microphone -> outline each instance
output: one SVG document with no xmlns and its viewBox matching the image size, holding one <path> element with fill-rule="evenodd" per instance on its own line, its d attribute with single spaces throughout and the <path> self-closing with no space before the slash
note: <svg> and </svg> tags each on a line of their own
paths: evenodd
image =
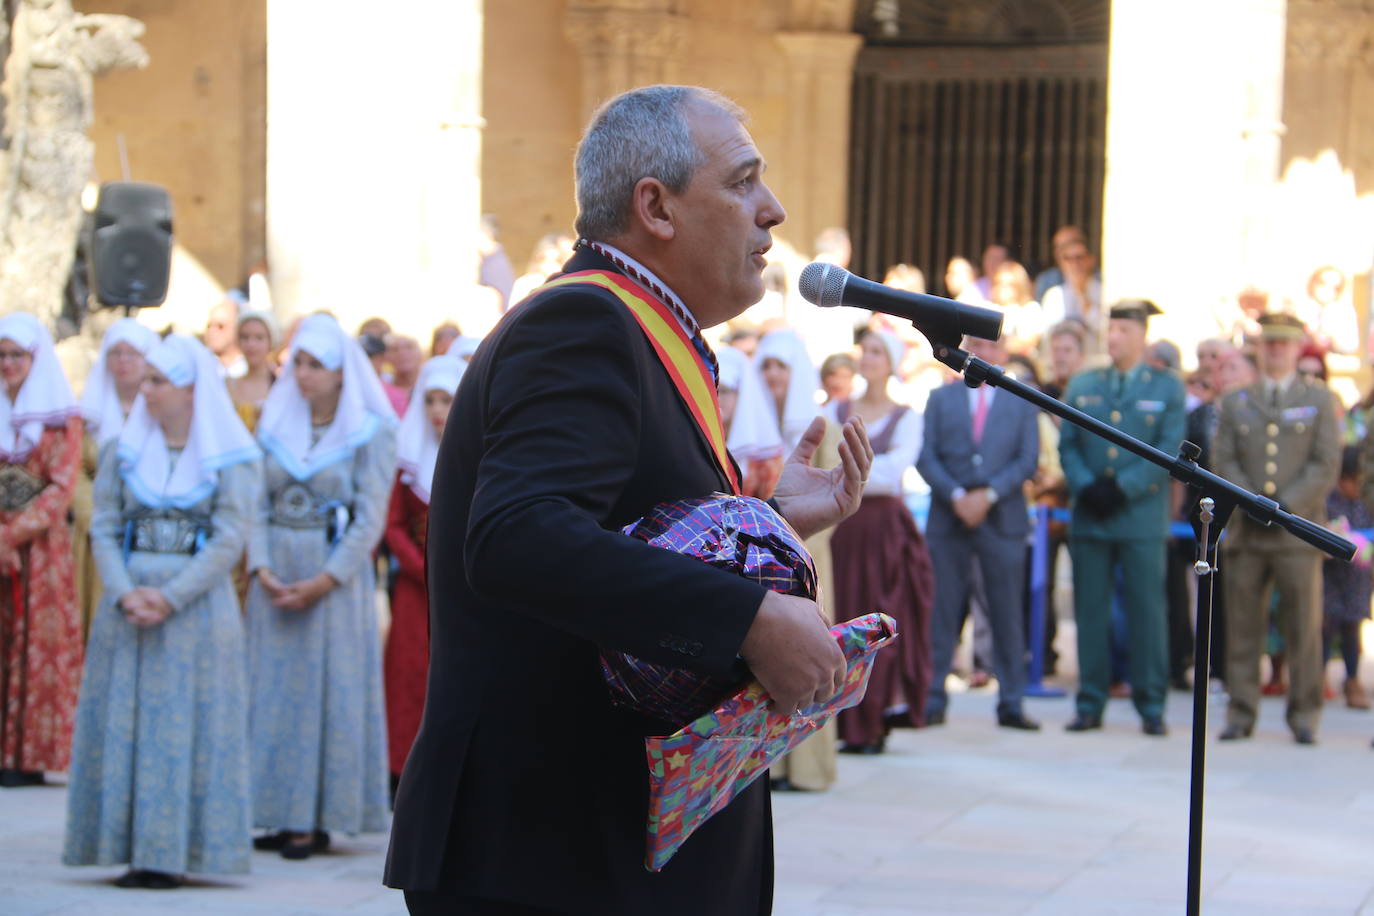
<svg viewBox="0 0 1374 916">
<path fill-rule="evenodd" d="M 896 290 L 855 275 L 836 265 L 814 261 L 802 270 L 798 282 L 799 291 L 806 300 L 820 307 L 847 305 L 881 312 L 910 321 L 934 343 L 958 349 L 964 335 L 993 340 L 1000 338 L 1003 319 L 1002 313 L 993 309 L 973 306 L 942 297 Z"/>
</svg>

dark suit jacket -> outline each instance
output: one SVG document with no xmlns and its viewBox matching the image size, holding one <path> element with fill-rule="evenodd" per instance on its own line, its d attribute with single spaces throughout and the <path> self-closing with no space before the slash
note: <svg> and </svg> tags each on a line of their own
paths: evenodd
<svg viewBox="0 0 1374 916">
<path fill-rule="evenodd" d="M 998 391 L 989 406 L 981 442 L 974 445 L 968 387 L 957 381 L 930 392 L 926 408 L 922 450 L 916 466 L 931 488 L 932 496 L 927 535 L 964 529 L 953 509 L 952 494 L 956 488 L 991 487 L 997 494 L 997 499 L 983 524 L 1002 536 L 1024 537 L 1030 525 L 1022 485 L 1035 474 L 1039 455 L 1039 434 L 1035 407 L 1005 391 Z"/>
<path fill-rule="evenodd" d="M 729 673 L 763 595 L 763 587 L 618 533 L 660 502 L 726 490 L 728 485 L 649 342 L 625 306 L 603 291 L 581 286 L 542 293 L 510 312 L 476 352 L 461 383 L 441 445 L 430 511 L 428 550 L 431 659 L 424 717 L 399 786 L 385 883 L 410 890 L 438 889 L 568 913 L 759 914 L 772 906 L 771 812 L 766 781 L 761 779 L 691 837 L 662 873 L 652 875 L 643 867 L 647 780 L 643 734 L 671 731 L 611 707 L 598 663 L 601 647 L 716 674 Z M 583 251 L 566 268 L 615 270 L 595 253 Z"/>
</svg>

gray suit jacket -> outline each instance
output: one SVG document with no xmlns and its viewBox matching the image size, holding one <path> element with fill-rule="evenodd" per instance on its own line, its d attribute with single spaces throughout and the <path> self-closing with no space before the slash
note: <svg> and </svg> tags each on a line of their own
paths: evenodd
<svg viewBox="0 0 1374 916">
<path fill-rule="evenodd" d="M 952 492 L 959 487 L 969 490 L 986 485 L 995 491 L 998 497 L 984 524 L 1003 536 L 1025 536 L 1029 523 L 1022 486 L 1037 470 L 1039 450 L 1039 437 L 1035 407 L 1004 391 L 997 391 L 989 408 L 981 442 L 974 446 L 968 387 L 957 381 L 931 392 L 925 412 L 923 447 L 916 466 L 933 491 L 928 526 L 928 535 L 960 531 L 964 525 L 953 512 Z"/>
</svg>

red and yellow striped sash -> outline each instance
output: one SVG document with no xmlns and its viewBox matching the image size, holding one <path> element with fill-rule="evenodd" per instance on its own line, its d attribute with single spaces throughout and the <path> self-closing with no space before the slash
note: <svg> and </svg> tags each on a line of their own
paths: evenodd
<svg viewBox="0 0 1374 916">
<path fill-rule="evenodd" d="M 683 401 L 709 444 L 717 463 L 734 493 L 740 494 L 739 481 L 728 452 L 715 384 L 710 372 L 679 322 L 668 308 L 644 288 L 623 275 L 597 270 L 588 270 L 563 275 L 546 283 L 536 292 L 572 284 L 586 284 L 596 286 L 611 292 L 629 309 L 650 342 Z"/>
</svg>

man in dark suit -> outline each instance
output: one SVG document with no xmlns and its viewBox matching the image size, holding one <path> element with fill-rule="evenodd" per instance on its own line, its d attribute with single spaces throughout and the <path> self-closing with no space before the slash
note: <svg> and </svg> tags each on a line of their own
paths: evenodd
<svg viewBox="0 0 1374 916">
<path fill-rule="evenodd" d="M 647 772 L 642 736 L 672 728 L 611 706 L 598 662 L 601 650 L 624 651 L 649 661 L 726 675 L 742 658 L 785 714 L 838 690 L 845 663 L 814 602 L 779 593 L 618 533 L 659 503 L 729 490 L 738 471 L 698 423 L 628 302 L 585 278 L 537 293 L 507 315 L 474 355 L 459 390 L 439 455 L 432 496 L 428 547 L 431 659 L 425 715 L 400 783 L 385 883 L 405 890 L 411 913 L 761 914 L 772 908 L 771 817 L 766 779 L 758 781 L 697 831 L 660 874 L 644 869 Z M 763 164 L 735 106 L 718 95 L 689 87 L 652 87 L 620 95 L 597 112 L 578 149 L 579 249 L 565 269 L 634 281 L 697 351 L 698 380 L 710 386 L 713 358 L 698 331 L 736 315 L 762 295 L 763 254 L 785 213 L 762 180 Z M 808 465 L 825 429 L 818 422 L 786 465 L 774 496 L 779 511 L 806 537 L 857 509 L 872 456 L 861 423 L 844 429 L 840 467 L 826 472 Z"/>
<path fill-rule="evenodd" d="M 933 677 L 924 715 L 927 725 L 944 723 L 948 699 L 944 684 L 965 616 L 975 558 L 982 571 L 994 649 L 994 668 L 999 684 L 998 722 L 1001 726 L 1036 731 L 1040 725 L 1023 714 L 1022 701 L 1026 674 L 1023 611 L 1025 546 L 1029 525 L 1022 485 L 1034 475 L 1038 463 L 1039 439 L 1035 407 L 1015 396 L 986 384 L 974 390 L 955 382 L 932 392 L 926 405 L 924 443 L 916 465 L 933 494 L 926 534 L 932 563 L 937 573 L 932 627 Z M 1008 358 L 1004 342 L 965 338 L 965 350 L 997 366 Z"/>
</svg>

